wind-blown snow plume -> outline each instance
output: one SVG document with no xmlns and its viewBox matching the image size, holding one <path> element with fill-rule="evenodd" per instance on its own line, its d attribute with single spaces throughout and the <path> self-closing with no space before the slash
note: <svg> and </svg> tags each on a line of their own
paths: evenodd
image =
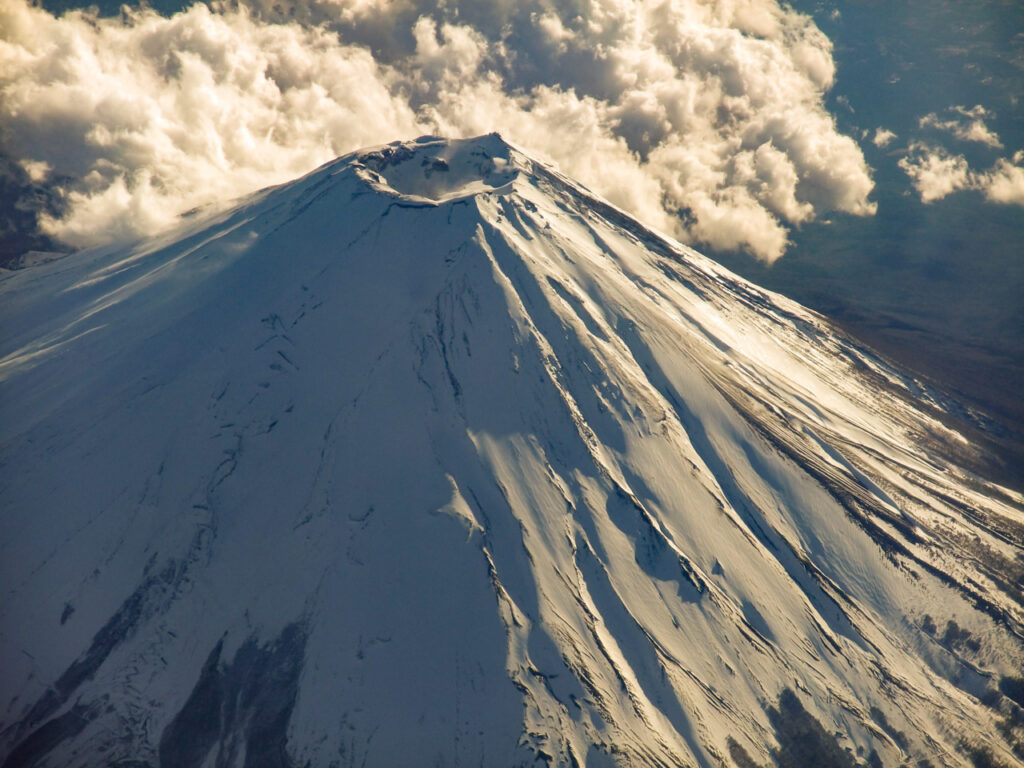
<svg viewBox="0 0 1024 768">
<path fill-rule="evenodd" d="M 676 236 L 720 248 L 744 248 L 769 261 L 784 253 L 789 229 L 829 210 L 865 215 L 873 213 L 871 176 L 857 143 L 840 133 L 822 101 L 835 76 L 830 42 L 808 18 L 771 0 L 631 2 L 612 0 L 557 4 L 536 0 L 481 4 L 341 0 L 217 8 L 196 5 L 168 19 L 150 11 L 125 11 L 119 18 L 101 19 L 82 11 L 55 17 L 20 0 L 0 7 L 0 114 L 3 152 L 18 160 L 36 181 L 42 176 L 65 196 L 63 212 L 39 217 L 45 231 L 75 246 L 160 230 L 183 210 L 286 180 L 354 147 L 430 132 L 469 136 L 496 129 L 566 170 L 641 218 Z"/>
</svg>

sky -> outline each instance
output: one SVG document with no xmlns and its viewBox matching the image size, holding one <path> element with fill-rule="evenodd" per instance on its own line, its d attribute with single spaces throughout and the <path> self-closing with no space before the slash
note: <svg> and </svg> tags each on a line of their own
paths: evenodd
<svg viewBox="0 0 1024 768">
<path fill-rule="evenodd" d="M 257 0 L 206 5 L 160 0 L 150 9 L 105 1 L 85 11 L 70 0 L 5 0 L 0 9 L 0 261 L 31 248 L 67 250 L 129 240 L 171 227 L 183 211 L 211 207 L 271 184 L 286 182 L 347 151 L 424 134 L 471 136 L 496 130 L 660 230 L 700 249 L 738 272 L 833 316 L 877 346 L 989 403 L 1012 409 L 1024 380 L 1024 7 L 1015 0 L 901 2 L 798 0 L 792 6 L 769 0 Z"/>
</svg>

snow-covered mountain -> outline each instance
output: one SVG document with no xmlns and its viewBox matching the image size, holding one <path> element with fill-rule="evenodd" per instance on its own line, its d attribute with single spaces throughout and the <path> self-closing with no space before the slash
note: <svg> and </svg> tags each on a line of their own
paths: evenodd
<svg viewBox="0 0 1024 768">
<path fill-rule="evenodd" d="M 959 407 L 839 333 L 821 317 L 746 282 L 640 223 L 493 135 L 464 141 L 424 138 L 345 156 L 293 183 L 261 192 L 225 213 L 197 215 L 160 241 L 91 251 L 9 273 L 0 282 L 4 332 L 0 341 L 0 765 L 11 766 L 526 766 L 970 765 L 984 759 L 1013 763 L 1024 701 L 1024 498 L 979 476 L 978 449 L 955 426 Z"/>
</svg>

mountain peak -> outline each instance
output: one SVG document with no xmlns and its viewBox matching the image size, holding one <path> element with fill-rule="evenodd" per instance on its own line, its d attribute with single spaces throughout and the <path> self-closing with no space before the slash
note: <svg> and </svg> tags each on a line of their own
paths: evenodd
<svg viewBox="0 0 1024 768">
<path fill-rule="evenodd" d="M 969 749 L 1014 759 L 995 722 L 1018 693 L 1024 617 L 1019 559 L 1024 499 L 963 469 L 972 445 L 944 420 L 955 405 L 792 301 L 757 288 L 624 214 L 491 134 L 455 142 L 429 137 L 354 153 L 156 241 L 84 252 L 1 276 L 0 565 L 7 588 L 0 606 L 0 760 L 3 766 L 364 765 L 640 766 L 790 764 L 970 765 Z"/>
<path fill-rule="evenodd" d="M 481 194 L 508 192 L 519 173 L 527 164 L 527 158 L 511 146 L 497 132 L 469 139 L 447 139 L 431 136 L 423 136 L 413 141 L 397 142 L 375 149 L 357 153 L 349 162 L 363 171 L 362 176 L 377 189 L 409 199 L 439 203 Z"/>
</svg>

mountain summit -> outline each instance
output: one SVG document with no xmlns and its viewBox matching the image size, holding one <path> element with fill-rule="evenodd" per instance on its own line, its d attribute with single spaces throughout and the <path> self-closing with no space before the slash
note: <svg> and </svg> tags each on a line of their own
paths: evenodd
<svg viewBox="0 0 1024 768">
<path fill-rule="evenodd" d="M 751 284 L 657 233 L 492 134 L 460 142 L 427 137 L 355 153 L 155 241 L 90 251 L 4 275 L 0 351 L 0 577 L 0 760 L 3 766 L 527 766 L 969 765 L 980 758 L 1011 761 L 1024 703 L 1023 498 L 968 471 L 977 449 L 951 426 L 957 406 L 835 330 L 824 318 Z"/>
</svg>

